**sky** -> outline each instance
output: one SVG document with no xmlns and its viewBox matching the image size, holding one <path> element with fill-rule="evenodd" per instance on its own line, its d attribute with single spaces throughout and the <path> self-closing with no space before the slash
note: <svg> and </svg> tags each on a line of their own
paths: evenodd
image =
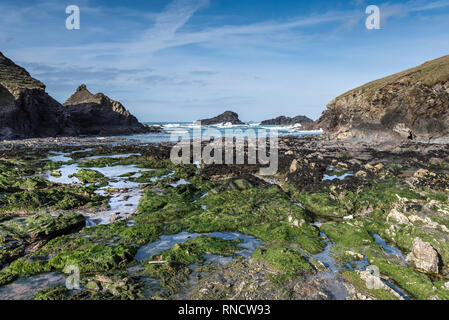
<svg viewBox="0 0 449 320">
<path fill-rule="evenodd" d="M 449 0 L 370 1 L 358 0 L 347 1 L 257 0 L 62 0 L 31 1 L 1 0 L 0 5 L 0 51 L 47 85 L 47 92 L 62 104 L 84 82 L 92 93 L 101 92 L 120 102 L 142 121 L 191 121 L 214 116 L 226 110 L 237 111 L 242 121 L 258 121 L 282 115 L 290 116 L 305 115 L 316 120 L 333 98 L 362 84 L 417 65 L 449 53 Z M 66 8 L 71 4 L 80 8 L 80 30 L 66 29 Z M 365 12 L 368 4 L 380 7 L 380 29 L 367 30 L 365 22 L 369 15 Z"/>
</svg>

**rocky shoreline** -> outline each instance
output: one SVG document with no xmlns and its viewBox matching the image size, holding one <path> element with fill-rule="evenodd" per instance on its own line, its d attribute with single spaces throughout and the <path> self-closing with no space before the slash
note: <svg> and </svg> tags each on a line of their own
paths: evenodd
<svg viewBox="0 0 449 320">
<path fill-rule="evenodd" d="M 294 118 L 280 117 L 267 122 L 276 125 L 299 123 L 305 128 L 325 129 L 325 133 L 317 136 L 282 136 L 278 138 L 277 163 L 277 171 L 268 177 L 260 174 L 263 165 L 247 163 L 256 140 L 248 139 L 243 146 L 244 164 L 216 164 L 207 164 L 189 157 L 190 162 L 177 164 L 171 161 L 173 142 L 149 143 L 111 135 L 159 132 L 161 128 L 144 126 L 118 102 L 101 93 L 93 94 L 82 84 L 63 106 L 48 95 L 43 84 L 30 76 L 28 72 L 0 54 L 0 249 L 0 299 L 75 300 L 156 299 L 261 299 L 358 300 L 449 299 L 449 147 L 447 143 L 448 57 L 443 57 L 420 66 L 367 84 L 333 100 L 316 124 L 301 116 Z M 227 111 L 217 117 L 201 120 L 202 125 L 243 125 L 235 112 Z M 66 276 L 75 270 L 80 274 L 79 287 L 64 287 Z M 204 140 L 200 145 L 203 151 L 210 147 Z"/>
<path fill-rule="evenodd" d="M 11 141 L 0 143 L 0 218 L 0 298 L 74 299 L 364 299 L 449 299 L 449 253 L 446 244 L 449 239 L 448 199 L 449 183 L 449 147 L 445 145 L 413 143 L 384 144 L 376 148 L 371 145 L 328 140 L 322 136 L 309 137 L 279 137 L 279 171 L 275 176 L 258 176 L 259 165 L 175 165 L 169 160 L 171 144 L 151 144 L 120 138 L 66 138 Z M 72 291 L 61 285 L 66 267 L 76 264 L 81 270 L 81 289 Z M 135 212 L 125 210 L 132 199 L 136 206 Z M 95 225 L 96 215 L 103 223 Z M 127 198 L 136 192 L 138 199 Z M 379 273 L 371 274 L 373 265 Z"/>
</svg>

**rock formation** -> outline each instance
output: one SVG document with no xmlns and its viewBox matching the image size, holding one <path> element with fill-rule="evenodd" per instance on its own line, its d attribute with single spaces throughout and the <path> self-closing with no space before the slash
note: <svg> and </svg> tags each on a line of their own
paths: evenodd
<svg viewBox="0 0 449 320">
<path fill-rule="evenodd" d="M 226 111 L 223 113 L 213 118 L 207 119 L 199 120 L 196 122 L 201 122 L 202 125 L 206 125 L 223 124 L 230 123 L 234 125 L 241 125 L 245 124 L 241 121 L 240 121 L 237 113 L 230 111 Z"/>
<path fill-rule="evenodd" d="M 300 124 L 305 127 L 312 124 L 314 121 L 311 119 L 305 116 L 299 115 L 300 116 L 292 117 L 280 116 L 276 118 L 268 120 L 261 121 L 261 125 L 272 125 L 287 126 L 291 126 L 296 124 Z"/>
<path fill-rule="evenodd" d="M 69 119 L 62 105 L 55 100 L 46 93 L 44 84 L 30 76 L 28 72 L 0 53 L 0 139 L 14 139 L 19 138 L 42 137 L 67 136 L 76 135 L 77 131 Z"/>
<path fill-rule="evenodd" d="M 338 138 L 352 138 L 371 141 L 392 140 L 404 140 L 411 139 L 419 141 L 446 141 L 449 137 L 449 55 L 425 63 L 417 67 L 371 82 L 344 94 L 331 101 L 314 127 L 328 131 L 331 137 Z"/>
<path fill-rule="evenodd" d="M 80 134 L 87 135 L 100 135 L 104 136 L 113 135 L 138 134 L 160 131 L 160 127 L 151 127 L 140 123 L 120 102 L 113 100 L 101 93 L 93 94 L 88 91 L 87 87 L 83 84 L 78 87 L 76 91 L 64 104 L 70 116 L 71 120 L 78 129 Z"/>
<path fill-rule="evenodd" d="M 407 260 L 412 263 L 413 263 L 416 268 L 422 270 L 426 272 L 435 273 L 439 273 L 439 267 L 441 263 L 438 252 L 428 243 L 423 241 L 419 238 L 414 238 L 412 250 L 408 256 L 407 255 Z"/>
</svg>

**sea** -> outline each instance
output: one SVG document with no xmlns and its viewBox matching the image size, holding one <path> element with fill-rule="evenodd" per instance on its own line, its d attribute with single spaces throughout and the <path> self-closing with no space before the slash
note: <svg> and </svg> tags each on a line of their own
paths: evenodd
<svg viewBox="0 0 449 320">
<path fill-rule="evenodd" d="M 139 134 L 126 136 L 126 137 L 146 142 L 156 143 L 161 142 L 175 142 L 184 139 L 198 138 L 200 129 L 202 137 L 226 137 L 245 138 L 254 134 L 258 137 L 265 135 L 268 137 L 272 135 L 285 136 L 289 135 L 298 136 L 314 135 L 321 134 L 323 130 L 301 130 L 301 124 L 291 126 L 261 125 L 256 122 L 250 122 L 244 125 L 234 125 L 227 123 L 205 126 L 200 126 L 192 122 L 144 122 L 150 126 L 159 126 L 163 128 L 163 132 L 159 133 Z"/>
</svg>

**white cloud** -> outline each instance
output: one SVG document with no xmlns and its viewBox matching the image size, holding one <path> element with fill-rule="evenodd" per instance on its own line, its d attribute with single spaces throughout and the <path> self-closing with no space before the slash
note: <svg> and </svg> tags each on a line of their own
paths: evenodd
<svg viewBox="0 0 449 320">
<path fill-rule="evenodd" d="M 388 62 L 396 68 L 401 61 L 390 58 L 388 53 L 396 50 L 407 51 L 417 59 L 427 55 L 401 40 L 401 45 L 390 42 L 380 44 L 370 40 L 383 33 L 371 33 L 364 44 L 360 38 L 353 40 L 359 30 L 364 31 L 365 8 L 362 0 L 356 0 L 348 10 L 324 12 L 320 14 L 268 20 L 238 25 L 216 23 L 216 27 L 205 27 L 192 18 L 209 5 L 207 0 L 174 1 L 158 12 L 149 12 L 123 7 L 93 7 L 92 2 L 79 0 L 83 19 L 80 32 L 74 33 L 54 27 L 64 24 L 64 13 L 59 2 L 51 1 L 35 6 L 34 10 L 46 11 L 37 15 L 38 19 L 30 19 L 31 8 L 0 4 L 0 41 L 3 52 L 17 62 L 23 62 L 33 75 L 47 83 L 49 92 L 61 101 L 65 100 L 81 82 L 86 82 L 92 91 L 101 91 L 121 101 L 143 120 L 173 118 L 192 120 L 202 117 L 205 109 L 228 107 L 237 109 L 248 121 L 254 114 L 254 108 L 259 108 L 258 118 L 271 111 L 293 115 L 307 109 L 307 115 L 316 118 L 331 98 L 347 89 L 377 77 L 378 73 L 392 71 L 379 68 L 387 63 L 366 67 L 368 61 L 378 61 L 378 46 Z M 438 0 L 433 2 L 411 1 L 397 5 L 388 2 L 381 7 L 381 14 L 390 19 L 430 10 L 434 17 L 442 16 L 449 0 Z M 429 50 L 429 43 L 433 43 L 441 50 L 448 46 L 426 37 L 420 46 Z M 184 108 L 197 111 L 182 112 Z M 204 15 L 210 19 L 215 17 Z"/>
</svg>

